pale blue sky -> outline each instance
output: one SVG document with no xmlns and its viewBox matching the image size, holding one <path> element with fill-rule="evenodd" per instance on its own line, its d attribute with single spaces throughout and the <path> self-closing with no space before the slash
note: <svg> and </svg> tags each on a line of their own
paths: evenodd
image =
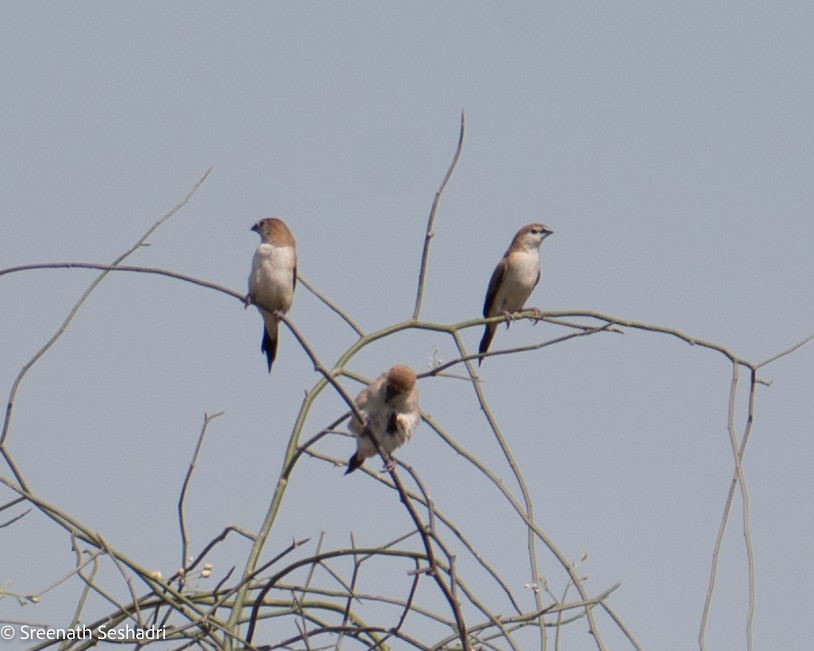
<svg viewBox="0 0 814 651">
<path fill-rule="evenodd" d="M 426 215 L 455 147 L 461 109 L 466 110 L 467 136 L 460 163 L 439 206 L 423 318 L 446 323 L 478 316 L 490 273 L 518 227 L 541 220 L 556 231 L 542 246 L 544 277 L 530 303 L 550 310 L 589 309 L 674 328 L 759 362 L 814 332 L 811 294 L 814 188 L 814 7 L 809 3 L 335 3 L 0 3 L 0 267 L 47 261 L 110 262 L 183 197 L 210 165 L 215 169 L 187 207 L 160 229 L 130 263 L 172 269 L 244 291 L 256 237 L 248 228 L 261 216 L 280 215 L 298 238 L 300 272 L 369 331 L 410 317 Z M 117 274 L 105 280 L 63 337 L 28 375 L 18 395 L 8 447 L 35 492 L 99 530 L 114 545 L 167 576 L 178 566 L 176 499 L 204 412 L 227 412 L 211 425 L 187 507 L 194 545 L 202 546 L 228 523 L 259 527 L 303 393 L 318 379 L 291 335 L 285 332 L 271 377 L 259 349 L 261 321 L 224 296 L 161 278 Z M 733 468 L 726 428 L 730 367 L 723 357 L 660 335 L 630 332 L 584 338 L 522 356 L 489 359 L 482 367 L 483 387 L 530 484 L 540 525 L 571 559 L 589 553 L 583 568 L 593 595 L 621 581 L 610 602 L 647 650 L 695 648 L 715 536 Z M 755 648 L 805 648 L 810 638 L 805 600 L 814 575 L 810 562 L 814 344 L 765 368 L 746 465 L 757 576 Z M 363 476 L 308 460 L 295 476 L 268 552 L 325 530 L 328 544 L 380 544 L 409 527 L 395 496 Z M 529 600 L 524 530 L 488 487 L 424 425 L 399 456 L 419 470 L 440 508 L 451 512 L 524 600 Z M 0 278 L 0 387 L 6 396 L 17 371 L 54 331 L 93 275 L 82 271 L 40 271 Z M 34 513 L 5 530 L 0 576 L 16 592 L 36 593 L 73 566 L 68 538 Z M 727 534 L 707 639 L 709 649 L 745 648 L 746 568 L 738 502 Z M 510 476 L 464 382 L 434 379 L 420 382 L 422 407 L 510 484 Z M 413 332 L 372 347 L 354 360 L 352 370 L 371 377 L 398 361 L 425 371 L 434 346 L 445 361 L 455 356 L 450 340 Z M 352 332 L 300 287 L 290 315 L 328 364 L 352 341 Z M 73 581 L 23 610 L 11 599 L 0 600 L 0 619 L 66 623 L 80 587 Z M 562 334 L 555 326 L 520 324 L 497 334 L 494 348 L 532 343 Z M 235 541 L 215 559 L 217 578 L 245 556 L 246 545 Z M 315 409 L 309 436 L 343 411 L 333 396 Z M 595 648 L 581 623 L 568 630 L 567 649 Z M 540 565 L 557 591 L 564 574 L 543 551 Z M 612 648 L 627 648 L 611 621 L 599 619 Z M 335 438 L 322 448 L 346 459 L 351 442 Z M 464 340 L 474 351 L 481 330 L 469 330 Z M 746 393 L 741 392 L 737 415 L 742 427 Z"/>
</svg>

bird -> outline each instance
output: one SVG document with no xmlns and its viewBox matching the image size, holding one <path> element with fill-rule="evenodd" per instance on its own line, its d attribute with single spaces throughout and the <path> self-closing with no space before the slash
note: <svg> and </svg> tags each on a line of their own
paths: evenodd
<svg viewBox="0 0 814 651">
<path fill-rule="evenodd" d="M 277 354 L 279 315 L 288 312 L 292 305 L 297 276 L 296 242 L 288 226 L 280 219 L 272 217 L 259 220 L 249 229 L 259 234 L 261 241 L 254 254 L 248 282 L 247 306 L 251 303 L 256 303 L 264 322 L 261 350 L 266 356 L 269 373 Z"/>
<path fill-rule="evenodd" d="M 532 223 L 521 228 L 516 234 L 504 255 L 493 271 L 486 294 L 483 307 L 483 317 L 489 318 L 504 314 L 508 328 L 512 313 L 522 311 L 526 302 L 541 276 L 539 257 L 539 249 L 543 240 L 554 232 L 548 227 L 539 223 Z M 483 356 L 488 350 L 497 328 L 497 323 L 486 324 L 479 348 L 479 367 L 483 360 Z"/>
<path fill-rule="evenodd" d="M 366 459 L 377 455 L 377 450 L 368 435 L 374 435 L 380 448 L 387 456 L 410 439 L 421 419 L 415 372 L 409 366 L 398 364 L 379 376 L 359 393 L 355 401 L 358 408 L 365 417 L 366 423 L 364 427 L 354 415 L 348 428 L 356 437 L 357 449 L 348 460 L 346 475 L 360 467 Z M 390 458 L 385 465 L 385 470 L 392 470 L 396 463 Z"/>
</svg>

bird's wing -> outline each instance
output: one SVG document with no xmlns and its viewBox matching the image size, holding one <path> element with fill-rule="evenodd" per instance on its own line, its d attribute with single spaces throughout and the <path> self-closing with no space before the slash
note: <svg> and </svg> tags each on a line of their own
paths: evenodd
<svg viewBox="0 0 814 651">
<path fill-rule="evenodd" d="M 493 316 L 492 312 L 495 306 L 494 305 L 499 288 L 500 287 L 508 265 L 507 258 L 503 257 L 494 270 L 489 283 L 483 307 L 483 317 Z"/>
</svg>

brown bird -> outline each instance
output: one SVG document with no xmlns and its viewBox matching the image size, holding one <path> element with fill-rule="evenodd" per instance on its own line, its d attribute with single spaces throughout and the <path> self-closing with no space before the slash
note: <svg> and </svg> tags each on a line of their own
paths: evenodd
<svg viewBox="0 0 814 651">
<path fill-rule="evenodd" d="M 261 242 L 255 252 L 248 281 L 249 292 L 246 301 L 262 304 L 265 308 L 258 307 L 264 322 L 264 326 L 261 350 L 266 355 L 269 373 L 276 356 L 278 343 L 279 315 L 285 313 L 291 308 L 297 275 L 296 243 L 290 230 L 282 220 L 275 218 L 266 218 L 257 222 L 249 229 L 260 234 Z"/>
<path fill-rule="evenodd" d="M 508 327 L 512 313 L 522 311 L 526 302 L 541 276 L 539 257 L 539 249 L 543 239 L 554 232 L 544 224 L 534 223 L 522 227 L 514 237 L 508 249 L 496 267 L 491 277 L 483 306 L 483 316 L 488 318 L 503 314 L 506 318 Z M 488 350 L 497 328 L 496 323 L 486 325 L 479 347 L 479 355 L 485 354 Z M 480 357 L 478 364 L 482 363 L 484 357 Z"/>
<path fill-rule="evenodd" d="M 357 439 L 357 451 L 350 457 L 345 474 L 349 474 L 361 466 L 365 459 L 376 455 L 376 449 L 367 433 L 374 435 L 380 448 L 388 455 L 410 439 L 421 419 L 415 372 L 407 365 L 396 365 L 378 377 L 367 387 L 361 391 L 356 399 L 356 405 L 365 417 L 366 421 L 365 427 L 353 416 L 349 428 Z M 391 459 L 384 468 L 391 471 L 395 464 Z"/>
</svg>

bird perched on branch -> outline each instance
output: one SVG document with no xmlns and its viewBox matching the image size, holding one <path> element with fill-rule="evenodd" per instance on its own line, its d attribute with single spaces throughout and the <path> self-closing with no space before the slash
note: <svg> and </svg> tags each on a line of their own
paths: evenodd
<svg viewBox="0 0 814 651">
<path fill-rule="evenodd" d="M 297 275 L 296 245 L 293 235 L 285 223 L 277 218 L 266 218 L 257 222 L 249 229 L 260 234 L 261 242 L 255 252 L 248 281 L 249 292 L 246 298 L 246 306 L 251 302 L 257 304 L 264 321 L 264 326 L 261 350 L 266 355 L 269 373 L 277 353 L 279 317 L 291 308 Z"/>
<path fill-rule="evenodd" d="M 507 329 L 510 323 L 512 313 L 522 311 L 526 301 L 539 281 L 541 275 L 539 257 L 539 250 L 542 240 L 554 232 L 544 224 L 535 223 L 524 226 L 516 233 L 508 249 L 494 270 L 489 283 L 483 307 L 483 317 L 490 318 L 501 314 L 506 317 Z M 480 355 L 487 353 L 497 328 L 497 324 L 493 323 L 485 325 L 485 330 L 479 346 Z M 478 363 L 483 361 L 482 356 Z"/>
<path fill-rule="evenodd" d="M 416 385 L 416 373 L 407 365 L 396 365 L 378 377 L 367 387 L 361 391 L 356 399 L 356 405 L 367 420 L 364 428 L 356 417 L 352 416 L 349 428 L 357 439 L 357 451 L 350 457 L 345 474 L 349 474 L 361 466 L 366 458 L 374 457 L 378 453 L 369 435 L 374 436 L 381 450 L 389 457 L 390 453 L 410 439 L 421 418 Z M 391 471 L 396 463 L 390 458 L 384 467 Z"/>
</svg>

